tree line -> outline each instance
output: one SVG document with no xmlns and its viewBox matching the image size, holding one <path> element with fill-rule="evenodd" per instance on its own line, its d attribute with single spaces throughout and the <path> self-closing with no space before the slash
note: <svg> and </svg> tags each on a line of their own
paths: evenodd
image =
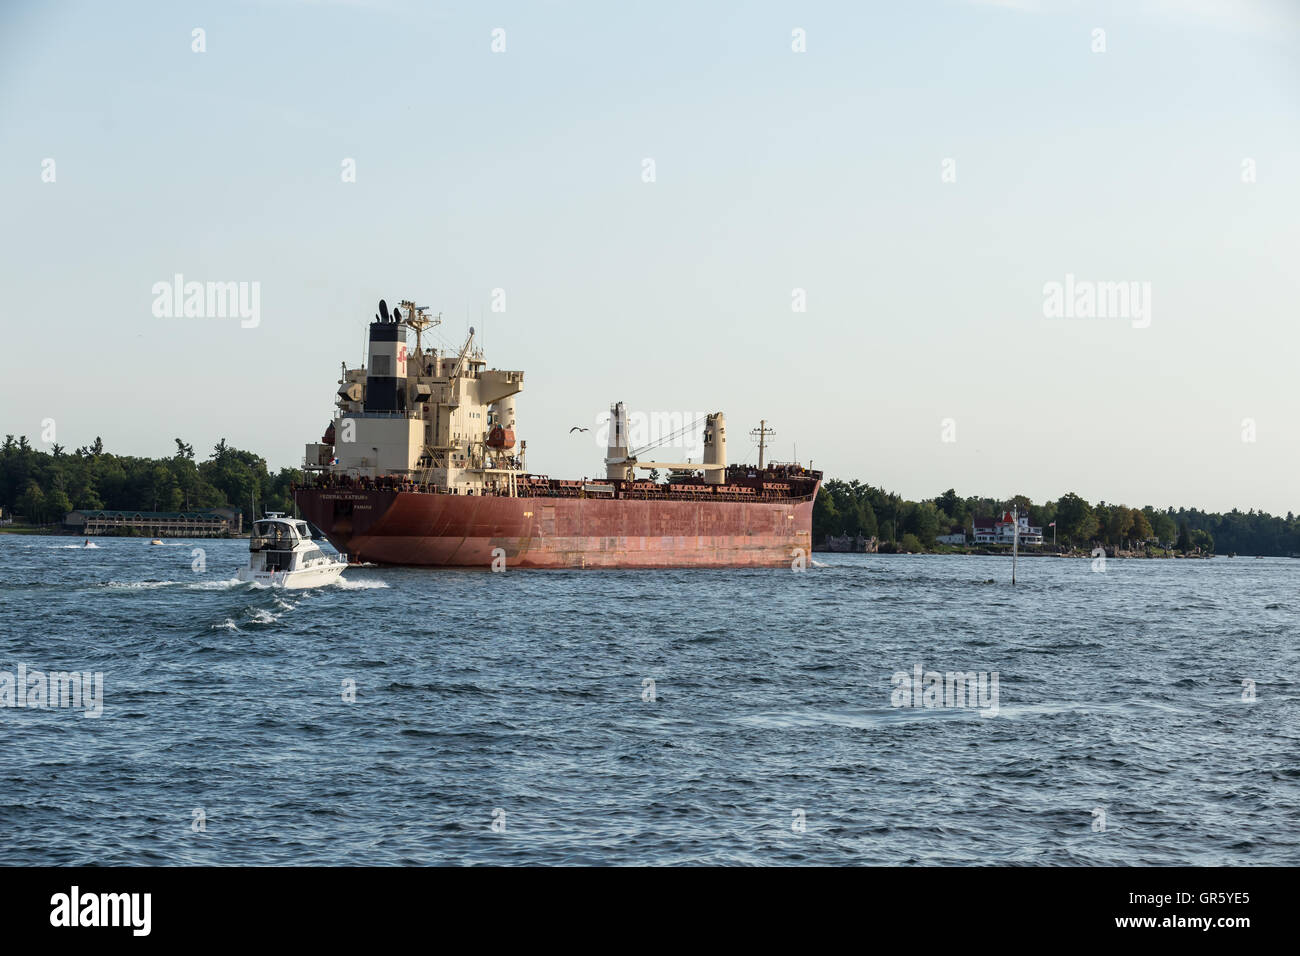
<svg viewBox="0 0 1300 956">
<path fill-rule="evenodd" d="M 7 517 L 16 515 L 34 524 L 60 523 L 70 510 L 160 511 L 173 512 L 232 506 L 250 518 L 253 496 L 259 510 L 292 511 L 291 483 L 302 478 L 298 469 L 283 468 L 273 475 L 262 456 L 232 447 L 222 438 L 207 459 L 197 462 L 193 447 L 177 437 L 175 454 L 168 458 L 146 458 L 106 453 L 101 439 L 70 452 L 56 443 L 48 451 L 34 449 L 26 437 L 7 435 L 0 449 L 0 503 Z"/>
<path fill-rule="evenodd" d="M 839 535 L 874 537 L 887 545 L 910 551 L 935 548 L 938 535 L 970 531 L 975 517 L 997 517 L 1014 506 L 1023 514 L 1028 513 L 1031 525 L 1043 528 L 1045 540 L 1051 541 L 1050 523 L 1056 521 L 1057 542 L 1068 547 L 1088 548 L 1102 546 L 1131 549 L 1149 545 L 1188 552 L 1283 556 L 1300 553 L 1300 522 L 1290 511 L 1284 518 L 1261 511 L 1210 513 L 1197 509 L 1145 506 L 1140 509 L 1102 501 L 1092 504 L 1072 491 L 1051 502 L 1036 503 L 1023 494 L 1007 499 L 960 497 L 953 488 L 936 497 L 915 502 L 862 482 L 833 479 L 824 482 L 814 505 L 813 532 L 815 542 Z"/>
</svg>

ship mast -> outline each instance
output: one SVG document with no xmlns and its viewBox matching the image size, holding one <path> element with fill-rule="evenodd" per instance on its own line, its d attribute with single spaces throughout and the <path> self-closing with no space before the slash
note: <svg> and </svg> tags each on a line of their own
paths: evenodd
<svg viewBox="0 0 1300 956">
<path fill-rule="evenodd" d="M 758 436 L 759 444 L 759 448 L 758 469 L 761 471 L 764 467 L 764 461 L 766 442 L 766 438 L 775 436 L 774 430 L 767 427 L 765 418 L 760 423 L 759 427 L 750 431 L 751 436 Z"/>
<path fill-rule="evenodd" d="M 399 304 L 406 309 L 407 318 L 404 323 L 416 332 L 416 352 L 421 354 L 421 334 L 427 329 L 441 324 L 442 319 L 441 312 L 436 316 L 428 315 L 429 307 L 421 307 L 409 300 L 404 300 Z"/>
</svg>

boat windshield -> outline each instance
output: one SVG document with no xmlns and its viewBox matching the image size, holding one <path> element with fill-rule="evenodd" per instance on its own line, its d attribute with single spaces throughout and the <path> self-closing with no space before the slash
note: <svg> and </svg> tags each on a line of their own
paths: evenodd
<svg viewBox="0 0 1300 956">
<path fill-rule="evenodd" d="M 294 528 L 289 522 L 261 521 L 255 522 L 253 533 L 250 538 L 250 551 L 273 550 L 291 550 L 299 538 Z"/>
</svg>

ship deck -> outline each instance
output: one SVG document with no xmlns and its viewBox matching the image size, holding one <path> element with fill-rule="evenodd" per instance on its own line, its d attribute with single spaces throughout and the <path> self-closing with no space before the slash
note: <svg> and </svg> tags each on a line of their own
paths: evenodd
<svg viewBox="0 0 1300 956">
<path fill-rule="evenodd" d="M 480 492 L 478 497 L 567 498 L 641 501 L 652 500 L 673 501 L 782 502 L 795 503 L 810 500 L 816 493 L 822 474 L 789 464 L 762 469 L 734 465 L 728 469 L 724 483 L 708 484 L 701 478 L 664 484 L 646 480 L 596 479 L 553 479 L 543 475 L 520 474 L 515 482 L 515 495 L 491 490 Z M 456 494 L 446 488 L 405 475 L 358 477 L 324 473 L 293 490 L 381 491 L 437 495 Z"/>
</svg>

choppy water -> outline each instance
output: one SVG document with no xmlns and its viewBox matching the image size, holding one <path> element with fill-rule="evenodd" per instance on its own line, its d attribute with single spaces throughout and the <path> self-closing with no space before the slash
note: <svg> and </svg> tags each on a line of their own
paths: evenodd
<svg viewBox="0 0 1300 956">
<path fill-rule="evenodd" d="M 351 568 L 342 586 L 304 592 L 257 590 L 232 582 L 246 544 L 211 540 L 161 548 L 137 539 L 98 539 L 94 551 L 69 546 L 71 539 L 0 536 L 0 669 L 103 671 L 104 716 L 84 719 L 77 711 L 0 708 L 0 817 L 7 864 L 874 863 L 1292 864 L 1300 862 L 1300 689 L 1297 685 L 1300 560 L 1111 561 L 1097 574 L 1087 560 L 1023 559 L 1018 588 L 1008 587 L 1009 561 L 983 557 L 824 555 L 807 571 L 478 572 Z M 982 717 L 977 708 L 892 706 L 892 674 L 923 670 L 998 672 L 997 715 Z M 192 571 L 192 546 L 207 549 L 207 572 Z M 1255 702 L 1243 702 L 1244 680 L 1254 681 Z M 342 700 L 347 680 L 356 682 L 356 702 Z"/>
</svg>

